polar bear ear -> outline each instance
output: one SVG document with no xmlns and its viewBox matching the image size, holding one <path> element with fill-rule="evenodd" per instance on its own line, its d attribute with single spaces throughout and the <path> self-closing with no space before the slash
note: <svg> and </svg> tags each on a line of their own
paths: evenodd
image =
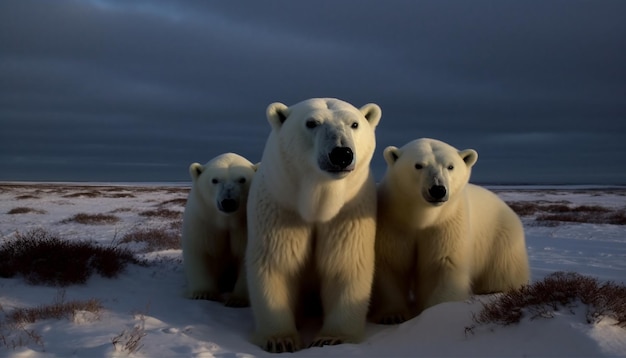
<svg viewBox="0 0 626 358">
<path fill-rule="evenodd" d="M 252 169 L 256 172 L 257 172 L 260 166 L 261 162 L 259 162 L 257 163 L 252 165 Z"/>
<path fill-rule="evenodd" d="M 197 163 L 192 163 L 189 168 L 189 172 L 192 179 L 192 181 L 194 181 L 195 182 L 202 172 L 203 171 L 203 167 L 201 164 Z"/>
<path fill-rule="evenodd" d="M 460 156 L 466 164 L 468 168 L 470 168 L 476 163 L 478 158 L 478 152 L 472 149 L 466 149 L 458 152 Z"/>
<path fill-rule="evenodd" d="M 383 155 L 385 160 L 389 167 L 396 163 L 400 155 L 400 151 L 397 147 L 393 146 L 388 146 L 390 147 L 385 148 L 383 152 Z"/>
<path fill-rule="evenodd" d="M 287 118 L 288 116 L 288 106 L 280 102 L 276 102 L 271 104 L 267 107 L 266 114 L 268 121 L 272 127 L 272 128 L 276 130 L 280 128 Z"/>
<path fill-rule="evenodd" d="M 370 103 L 363 106 L 359 109 L 369 123 L 373 127 L 377 126 L 381 118 L 382 114 L 382 110 L 378 105 L 373 103 Z"/>
</svg>

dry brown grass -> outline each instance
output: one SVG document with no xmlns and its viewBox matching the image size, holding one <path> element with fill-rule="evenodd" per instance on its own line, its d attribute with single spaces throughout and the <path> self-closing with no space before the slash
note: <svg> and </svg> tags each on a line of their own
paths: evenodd
<svg viewBox="0 0 626 358">
<path fill-rule="evenodd" d="M 0 312 L 4 315 L 0 321 L 0 347 L 4 347 L 8 349 L 15 349 L 30 344 L 35 344 L 43 348 L 43 341 L 41 335 L 35 331 L 26 328 L 26 324 L 33 323 L 41 320 L 54 319 L 68 319 L 72 320 L 78 311 L 87 311 L 93 313 L 97 316 L 103 307 L 100 301 L 96 299 L 65 301 L 65 291 L 61 290 L 57 294 L 52 303 L 29 308 L 16 308 L 9 312 L 4 311 L 0 305 Z"/>
<path fill-rule="evenodd" d="M 478 324 L 496 323 L 502 325 L 508 325 L 519 322 L 524 316 L 532 319 L 553 317 L 555 311 L 570 309 L 581 303 L 587 306 L 586 318 L 588 323 L 593 324 L 606 317 L 613 318 L 620 327 L 626 328 L 626 286 L 610 282 L 600 283 L 597 279 L 570 272 L 557 272 L 547 276 L 544 280 L 503 294 L 491 302 L 484 304 L 481 312 L 474 316 L 474 321 Z M 474 328 L 468 327 L 470 331 Z"/>
<path fill-rule="evenodd" d="M 45 210 L 37 209 L 26 207 L 17 207 L 8 211 L 7 214 L 13 215 L 14 214 L 22 214 L 31 213 L 40 214 L 44 214 L 48 213 Z"/>
<path fill-rule="evenodd" d="M 182 215 L 182 212 L 161 208 L 160 209 L 143 211 L 139 213 L 140 216 L 151 217 L 158 217 L 168 219 L 180 219 Z"/>
<path fill-rule="evenodd" d="M 113 194 L 109 194 L 105 196 L 108 198 L 133 198 L 137 197 L 133 194 L 131 193 L 115 193 Z"/>
<path fill-rule="evenodd" d="M 103 195 L 97 190 L 88 190 L 90 191 L 85 191 L 67 194 L 62 196 L 62 197 L 67 198 L 93 198 L 100 197 Z"/>
<path fill-rule="evenodd" d="M 92 225 L 99 225 L 117 223 L 120 219 L 116 216 L 109 214 L 93 214 L 79 213 L 70 218 L 63 220 L 62 223 L 72 223 L 72 222 L 81 224 Z"/>
<path fill-rule="evenodd" d="M 140 350 L 144 346 L 141 343 L 142 338 L 146 336 L 145 329 L 145 314 L 147 314 L 147 308 L 145 313 L 141 312 L 136 314 L 135 317 L 140 321 L 132 327 L 134 328 L 130 330 L 124 330 L 117 335 L 112 338 L 111 342 L 115 348 L 116 351 L 124 352 L 128 354 L 132 354 Z"/>
<path fill-rule="evenodd" d="M 39 199 L 40 197 L 35 195 L 29 194 L 23 194 L 15 197 L 15 199 L 19 200 L 34 199 Z"/>
<path fill-rule="evenodd" d="M 519 216 L 529 216 L 536 215 L 535 220 L 542 225 L 551 226 L 557 225 L 561 222 L 567 222 L 620 225 L 626 225 L 626 210 L 622 209 L 612 209 L 597 205 L 581 205 L 551 204 L 522 201 L 507 203 Z"/>
<path fill-rule="evenodd" d="M 159 206 L 165 206 L 172 205 L 184 207 L 185 206 L 187 202 L 187 198 L 174 198 L 176 199 L 172 199 L 164 201 L 159 204 Z"/>
<path fill-rule="evenodd" d="M 172 249 L 180 249 L 180 242 L 181 238 L 179 231 L 169 230 L 165 228 L 151 228 L 147 229 L 137 229 L 125 235 L 119 242 L 124 243 L 137 242 L 146 244 L 144 251 L 149 252 Z"/>
<path fill-rule="evenodd" d="M 131 251 L 115 246 L 102 247 L 91 242 L 81 241 L 66 241 L 42 229 L 35 229 L 24 234 L 18 233 L 14 239 L 4 242 L 0 247 L 0 277 L 8 278 L 20 275 L 30 284 L 39 284 L 55 286 L 66 286 L 74 284 L 83 284 L 94 272 L 109 278 L 115 277 L 124 270 L 129 263 L 141 265 L 145 263 L 135 258 Z"/>
</svg>

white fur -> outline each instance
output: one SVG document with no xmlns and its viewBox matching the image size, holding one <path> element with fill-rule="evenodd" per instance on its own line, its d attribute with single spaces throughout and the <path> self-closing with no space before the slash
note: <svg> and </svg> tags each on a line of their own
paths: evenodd
<svg viewBox="0 0 626 358">
<path fill-rule="evenodd" d="M 216 157 L 204 165 L 197 163 L 191 164 L 189 169 L 192 180 L 192 186 L 184 212 L 182 236 L 183 263 L 188 285 L 188 297 L 195 299 L 222 300 L 222 286 L 234 286 L 232 293 L 225 304 L 229 306 L 248 306 L 248 298 L 244 262 L 245 249 L 247 240 L 246 205 L 250 184 L 257 167 L 244 158 L 234 153 L 226 153 Z M 237 204 L 238 208 L 231 212 L 227 212 L 219 203 Z"/>
<path fill-rule="evenodd" d="M 300 349 L 301 342 L 296 326 L 296 313 L 304 298 L 301 293 L 306 290 L 320 296 L 324 312 L 323 327 L 312 344 L 320 345 L 359 341 L 363 334 L 373 275 L 376 204 L 376 188 L 369 166 L 375 147 L 374 130 L 381 117 L 380 107 L 372 103 L 358 109 L 340 100 L 324 98 L 307 100 L 289 107 L 280 103 L 271 104 L 267 110 L 267 116 L 272 128 L 262 158 L 263 163 L 251 187 L 248 208 L 249 241 L 246 256 L 251 303 L 256 323 L 255 342 L 265 349 L 274 352 Z M 336 146 L 351 147 L 355 157 L 351 171 L 331 173 L 323 169 L 331 151 Z"/>
<path fill-rule="evenodd" d="M 380 323 L 399 323 L 429 307 L 442 302 L 467 299 L 472 292 L 477 294 L 511 290 L 529 282 L 529 268 L 523 227 L 519 218 L 497 195 L 481 187 L 468 183 L 472 168 L 478 157 L 476 151 L 470 149 L 461 151 L 445 143 L 432 139 L 424 138 L 410 142 L 401 148 L 387 147 L 383 153 L 389 167 L 378 188 L 378 214 L 376 248 L 376 276 L 374 285 L 371 318 Z M 435 185 L 446 187 L 447 196 L 438 202 L 427 191 Z"/>
</svg>

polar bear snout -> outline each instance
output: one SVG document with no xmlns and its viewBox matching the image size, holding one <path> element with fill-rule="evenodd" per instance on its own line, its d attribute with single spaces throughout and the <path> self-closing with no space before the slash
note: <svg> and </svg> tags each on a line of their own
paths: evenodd
<svg viewBox="0 0 626 358">
<path fill-rule="evenodd" d="M 355 156 L 352 148 L 343 146 L 336 146 L 329 152 L 318 157 L 318 165 L 321 170 L 331 174 L 336 178 L 342 178 L 354 170 L 355 166 Z"/>
<path fill-rule="evenodd" d="M 427 190 L 425 198 L 428 202 L 435 204 L 441 204 L 447 201 L 449 193 L 447 189 L 444 185 L 433 185 Z"/>
<path fill-rule="evenodd" d="M 348 147 L 336 147 L 329 153 L 329 159 L 332 164 L 342 170 L 351 170 L 353 169 L 348 167 L 353 167 L 354 161 L 354 155 L 352 149 Z"/>
<path fill-rule="evenodd" d="M 237 200 L 231 198 L 227 198 L 222 200 L 218 201 L 218 209 L 223 212 L 226 213 L 230 213 L 235 212 L 239 208 L 239 204 Z"/>
</svg>

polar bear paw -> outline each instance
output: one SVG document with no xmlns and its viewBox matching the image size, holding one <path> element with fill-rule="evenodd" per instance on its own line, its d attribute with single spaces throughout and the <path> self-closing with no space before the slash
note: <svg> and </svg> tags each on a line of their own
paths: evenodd
<svg viewBox="0 0 626 358">
<path fill-rule="evenodd" d="M 232 295 L 228 297 L 224 303 L 225 306 L 230 307 L 238 308 L 242 307 L 246 307 L 250 306 L 249 300 L 247 297 L 243 297 Z"/>
<path fill-rule="evenodd" d="M 295 352 L 300 350 L 300 341 L 297 335 L 293 335 L 279 336 L 274 336 L 267 338 L 266 342 L 263 344 L 262 348 L 271 353 Z"/>
<path fill-rule="evenodd" d="M 219 292 L 206 291 L 202 291 L 198 290 L 199 291 L 192 291 L 190 295 L 190 298 L 196 300 L 202 300 L 219 301 L 223 301 Z"/>
<path fill-rule="evenodd" d="M 309 348 L 314 347 L 320 347 L 332 345 L 336 345 L 341 344 L 347 341 L 348 340 L 343 337 L 329 336 L 317 336 L 309 346 Z"/>
<path fill-rule="evenodd" d="M 404 322 L 411 318 L 410 317 L 409 315 L 405 313 L 395 313 L 391 314 L 386 314 L 381 316 L 374 319 L 374 322 L 379 324 L 390 325 L 399 324 Z"/>
</svg>

